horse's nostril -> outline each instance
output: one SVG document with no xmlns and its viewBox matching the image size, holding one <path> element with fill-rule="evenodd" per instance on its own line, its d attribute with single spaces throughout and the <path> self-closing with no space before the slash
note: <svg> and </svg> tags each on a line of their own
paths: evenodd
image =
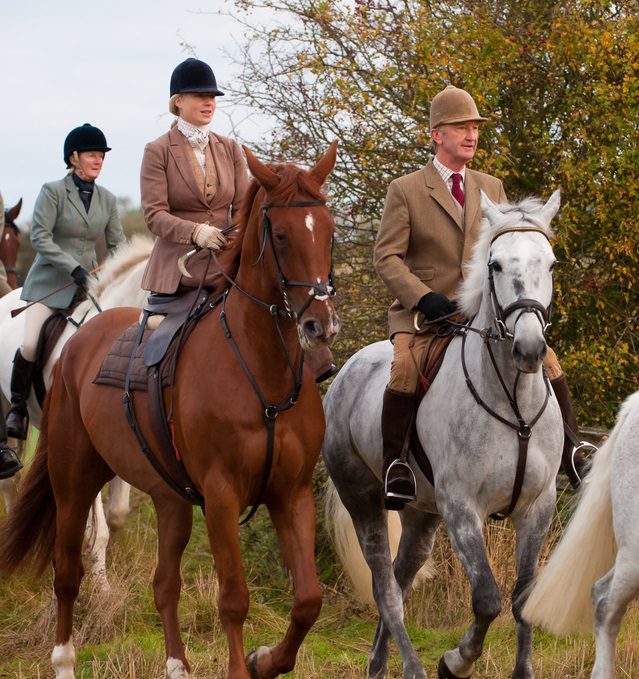
<svg viewBox="0 0 639 679">
<path fill-rule="evenodd" d="M 320 323 L 314 320 L 307 320 L 303 326 L 305 334 L 310 337 L 316 338 L 321 337 L 323 333 L 323 329 Z"/>
</svg>

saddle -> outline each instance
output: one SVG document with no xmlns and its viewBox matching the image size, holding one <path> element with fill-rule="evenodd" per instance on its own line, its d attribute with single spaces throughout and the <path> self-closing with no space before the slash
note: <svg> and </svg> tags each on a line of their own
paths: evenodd
<svg viewBox="0 0 639 679">
<path fill-rule="evenodd" d="M 86 297 L 85 291 L 78 288 L 69 306 L 65 309 L 59 310 L 46 319 L 41 329 L 36 350 L 35 366 L 32 381 L 34 392 L 41 408 L 43 407 L 46 394 L 46 387 L 44 381 L 43 370 L 69 321 L 78 328 L 84 321 L 84 317 L 77 321 L 71 317 L 76 308 Z"/>
<path fill-rule="evenodd" d="M 162 296 L 158 298 L 151 297 L 144 305 L 141 323 L 132 323 L 114 343 L 104 360 L 93 382 L 124 388 L 129 375 L 128 391 L 148 391 L 150 369 L 157 365 L 162 387 L 168 386 L 172 381 L 172 368 L 176 362 L 180 347 L 185 342 L 201 316 L 199 312 L 208 299 L 208 294 L 195 289 L 179 296 Z M 162 314 L 164 318 L 155 330 L 147 326 L 148 317 L 155 314 Z M 175 341 L 179 334 L 181 338 L 179 342 Z"/>
</svg>

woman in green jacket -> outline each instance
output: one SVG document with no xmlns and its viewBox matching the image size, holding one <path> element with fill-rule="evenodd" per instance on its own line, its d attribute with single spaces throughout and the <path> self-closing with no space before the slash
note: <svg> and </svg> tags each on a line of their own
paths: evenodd
<svg viewBox="0 0 639 679">
<path fill-rule="evenodd" d="M 21 296 L 23 300 L 32 303 L 25 312 L 25 327 L 22 345 L 15 355 L 11 380 L 11 406 L 7 415 L 7 429 L 9 436 L 19 439 L 26 438 L 27 418 L 27 400 L 30 392 L 38 342 L 42 326 L 49 316 L 68 307 L 78 291 L 86 288 L 90 271 L 97 265 L 95 246 L 99 237 L 105 236 L 107 249 L 112 250 L 125 239 L 118 215 L 115 195 L 94 183 L 101 171 L 105 155 L 110 149 L 101 130 L 87 123 L 72 130 L 64 141 L 64 160 L 70 173 L 63 179 L 43 185 L 35 204 L 31 234 L 31 241 L 37 255 L 25 281 Z"/>
</svg>

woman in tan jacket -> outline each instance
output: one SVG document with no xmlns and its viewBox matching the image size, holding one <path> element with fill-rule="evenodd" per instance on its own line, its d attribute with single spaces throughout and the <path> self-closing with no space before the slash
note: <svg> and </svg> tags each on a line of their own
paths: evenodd
<svg viewBox="0 0 639 679">
<path fill-rule="evenodd" d="M 208 64 L 189 57 L 175 68 L 171 77 L 169 111 L 177 116 L 177 122 L 168 132 L 146 146 L 141 169 L 141 201 L 147 227 L 157 236 L 142 282 L 142 288 L 151 291 L 149 303 L 159 302 L 167 295 L 180 294 L 190 288 L 202 286 L 214 292 L 221 292 L 227 285 L 227 277 L 234 277 L 237 271 L 242 239 L 237 217 L 248 188 L 247 167 L 237 142 L 207 130 L 216 110 L 216 97 L 224 95 L 218 88 L 214 73 Z M 318 383 L 336 373 L 330 350 L 324 349 L 308 355 L 305 361 Z M 178 269 L 178 259 L 195 246 L 202 248 L 188 262 L 189 277 L 183 276 Z M 214 251 L 215 259 L 211 259 L 208 250 Z"/>
<path fill-rule="evenodd" d="M 198 287 L 204 276 L 203 286 L 210 289 L 223 289 L 225 281 L 217 265 L 211 264 L 208 250 L 215 250 L 217 262 L 232 277 L 235 273 L 242 235 L 233 226 L 248 187 L 248 172 L 238 144 L 232 140 L 208 131 L 216 108 L 216 97 L 224 95 L 218 88 L 212 69 L 204 62 L 190 57 L 176 67 L 171 76 L 169 110 L 179 118 L 168 132 L 146 146 L 141 169 L 141 202 L 147 226 L 157 238 L 142 281 L 143 288 L 161 295 L 171 295 L 189 288 Z M 191 278 L 181 276 L 177 266 L 178 259 L 195 245 L 202 249 L 188 261 Z"/>
</svg>

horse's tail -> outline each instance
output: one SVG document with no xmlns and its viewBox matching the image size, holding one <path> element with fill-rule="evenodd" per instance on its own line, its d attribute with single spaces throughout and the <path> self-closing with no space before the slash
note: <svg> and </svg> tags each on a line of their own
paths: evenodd
<svg viewBox="0 0 639 679">
<path fill-rule="evenodd" d="M 0 573 L 7 575 L 14 573 L 20 566 L 30 567 L 38 576 L 42 574 L 52 558 L 55 540 L 56 506 L 48 470 L 48 456 L 47 427 L 49 398 L 47 398 L 42 420 L 42 426 L 34 458 L 24 479 L 20 485 L 17 499 L 4 523 L 0 527 Z"/>
<path fill-rule="evenodd" d="M 610 477 L 615 445 L 619 431 L 629 409 L 625 407 L 620 413 L 618 420 L 608 439 L 595 455 L 592 469 L 583 485 L 583 490 L 578 504 L 563 536 L 551 555 L 546 565 L 538 576 L 523 609 L 524 618 L 534 624 L 542 626 L 556 635 L 564 635 L 576 631 L 588 631 L 592 629 L 593 613 L 591 590 L 595 582 L 609 571 L 614 564 L 616 549 L 612 518 L 611 488 Z"/>
<path fill-rule="evenodd" d="M 356 599 L 365 604 L 374 604 L 371 573 L 362 553 L 351 518 L 346 508 L 343 504 L 332 481 L 329 479 L 326 491 L 326 504 L 325 508 L 327 523 L 331 531 L 338 556 L 351 582 Z M 396 554 L 401 534 L 401 525 L 397 512 L 388 512 L 388 528 L 389 540 L 393 556 Z M 424 580 L 434 577 L 432 567 L 429 560 L 419 571 L 415 580 L 414 587 Z"/>
</svg>

